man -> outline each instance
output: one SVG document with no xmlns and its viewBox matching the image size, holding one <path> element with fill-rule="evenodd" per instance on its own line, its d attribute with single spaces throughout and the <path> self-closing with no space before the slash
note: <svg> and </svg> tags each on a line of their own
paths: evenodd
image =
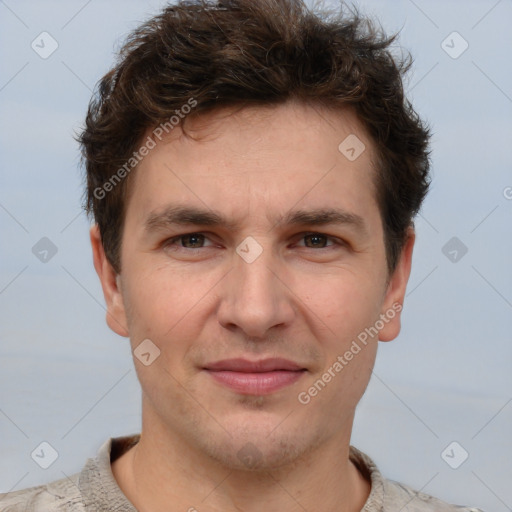
<svg viewBox="0 0 512 512">
<path fill-rule="evenodd" d="M 216 3 L 184 2 L 169 7 L 134 32 L 123 47 L 118 64 L 103 78 L 80 137 L 87 175 L 87 207 L 95 221 L 90 233 L 95 265 L 107 304 L 107 323 L 115 332 L 130 339 L 142 394 L 142 434 L 108 440 L 80 473 L 68 479 L 2 496 L 2 511 L 103 510 L 152 512 L 233 511 L 468 511 L 477 509 L 453 506 L 384 478 L 370 458 L 349 444 L 355 409 L 369 382 L 379 342 L 397 337 L 415 239 L 413 220 L 429 187 L 428 132 L 403 96 L 401 76 L 407 65 L 394 60 L 387 49 L 391 42 L 356 16 L 320 17 L 295 0 L 235 0 Z"/>
</svg>

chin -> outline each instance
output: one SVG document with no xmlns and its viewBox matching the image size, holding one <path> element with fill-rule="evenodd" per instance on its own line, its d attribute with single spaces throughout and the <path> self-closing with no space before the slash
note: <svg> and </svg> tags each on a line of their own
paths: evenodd
<svg viewBox="0 0 512 512">
<path fill-rule="evenodd" d="M 318 431 L 305 431 L 304 426 L 287 424 L 283 420 L 286 415 L 278 418 L 274 415 L 264 418 L 256 418 L 251 414 L 242 421 L 236 422 L 233 417 L 230 421 L 222 422 L 230 436 L 224 431 L 217 436 L 213 435 L 208 437 L 208 443 L 203 446 L 204 451 L 213 459 L 220 464 L 230 470 L 259 472 L 276 470 L 286 466 L 293 465 L 312 451 L 321 443 L 322 437 Z"/>
</svg>

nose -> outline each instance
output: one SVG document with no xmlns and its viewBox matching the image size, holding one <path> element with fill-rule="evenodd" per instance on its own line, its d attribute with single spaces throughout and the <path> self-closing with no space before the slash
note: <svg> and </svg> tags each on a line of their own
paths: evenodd
<svg viewBox="0 0 512 512">
<path fill-rule="evenodd" d="M 224 328 L 232 330 L 239 329 L 248 337 L 262 339 L 268 336 L 272 329 L 285 327 L 291 324 L 295 315 L 295 310 L 293 306 L 293 294 L 287 285 L 286 271 L 269 249 L 263 251 L 257 259 L 249 263 L 237 254 L 234 255 L 234 266 L 222 282 L 221 297 L 221 302 L 217 311 L 218 321 Z"/>
</svg>

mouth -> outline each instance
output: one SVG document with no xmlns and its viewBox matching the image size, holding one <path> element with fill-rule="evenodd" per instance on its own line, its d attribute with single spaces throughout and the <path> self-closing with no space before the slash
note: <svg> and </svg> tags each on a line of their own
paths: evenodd
<svg viewBox="0 0 512 512">
<path fill-rule="evenodd" d="M 239 358 L 219 361 L 207 365 L 203 370 L 209 374 L 215 381 L 225 386 L 238 393 L 248 395 L 263 395 L 272 393 L 288 386 L 294 383 L 302 377 L 307 371 L 307 369 L 290 360 L 278 358 L 267 359 L 258 361 L 251 361 Z"/>
</svg>

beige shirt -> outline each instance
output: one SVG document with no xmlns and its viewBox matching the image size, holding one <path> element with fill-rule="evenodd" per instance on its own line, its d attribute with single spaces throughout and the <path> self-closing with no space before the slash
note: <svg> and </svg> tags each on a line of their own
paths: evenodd
<svg viewBox="0 0 512 512">
<path fill-rule="evenodd" d="M 137 512 L 118 486 L 111 470 L 111 463 L 131 447 L 139 441 L 139 435 L 129 436 L 109 439 L 101 446 L 96 457 L 88 460 L 81 472 L 51 483 L 0 495 L 0 512 Z M 428 495 L 415 491 L 407 486 L 383 478 L 375 464 L 368 456 L 351 446 L 350 457 L 363 475 L 371 481 L 371 492 L 361 512 L 483 512 L 478 509 L 448 504 Z M 204 506 L 197 509 L 204 510 Z"/>
</svg>

